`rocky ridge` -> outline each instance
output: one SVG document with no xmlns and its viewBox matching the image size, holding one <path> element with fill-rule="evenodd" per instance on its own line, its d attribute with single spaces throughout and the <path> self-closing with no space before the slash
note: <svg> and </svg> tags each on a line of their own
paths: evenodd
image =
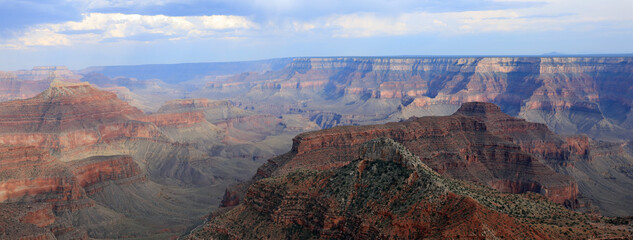
<svg viewBox="0 0 633 240">
<path fill-rule="evenodd" d="M 614 203 L 599 196 L 598 192 L 608 191 L 619 201 L 628 203 L 626 196 L 631 193 L 621 187 L 630 184 L 632 179 L 624 174 L 622 169 L 629 169 L 633 162 L 631 157 L 621 149 L 619 154 L 608 156 L 597 155 L 604 150 L 585 136 L 561 137 L 552 132 L 543 124 L 528 122 L 505 114 L 494 104 L 473 102 L 464 104 L 457 112 L 450 116 L 413 118 L 403 122 L 364 126 L 345 126 L 301 134 L 294 138 L 292 151 L 272 159 L 258 169 L 255 180 L 283 175 L 301 169 L 324 170 L 348 165 L 350 160 L 358 157 L 356 149 L 364 142 L 379 137 L 391 138 L 407 147 L 410 151 L 420 157 L 424 163 L 444 176 L 483 184 L 503 192 L 514 193 L 536 192 L 544 195 L 553 201 L 571 208 L 589 208 L 607 215 L 623 215 L 627 208 L 623 206 L 617 208 L 609 207 Z M 240 196 L 240 192 L 244 192 L 244 186 L 229 190 L 234 196 Z M 597 172 L 607 173 L 618 181 L 607 180 Z M 601 181 L 600 185 L 595 184 L 592 178 Z"/>
<path fill-rule="evenodd" d="M 542 160 L 526 152 L 518 145 L 512 142 L 509 136 L 500 135 L 508 129 L 494 127 L 482 117 L 499 118 L 509 121 L 515 119 L 503 113 L 495 105 L 480 103 L 466 103 L 454 115 L 446 117 L 434 117 L 414 118 L 404 122 L 381 125 L 334 128 L 322 131 L 300 134 L 294 140 L 293 147 L 287 159 L 283 157 L 273 159 L 258 171 L 259 177 L 268 177 L 287 173 L 302 168 L 317 169 L 321 170 L 348 164 L 349 160 L 357 157 L 355 149 L 364 142 L 377 137 L 391 138 L 403 144 L 432 168 L 440 173 L 454 178 L 487 184 L 501 191 L 516 193 L 530 191 L 544 194 L 556 202 L 574 205 L 578 192 L 575 181 L 571 178 L 557 173 Z M 541 126 L 540 130 L 548 130 L 544 125 L 534 124 Z M 525 129 L 524 134 L 528 134 L 530 129 Z M 551 152 L 559 149 L 550 149 Z"/>
<path fill-rule="evenodd" d="M 532 194 L 521 195 L 503 194 L 488 188 L 446 178 L 429 168 L 403 145 L 389 138 L 379 138 L 361 144 L 358 153 L 359 157 L 342 167 L 323 170 L 303 169 L 274 177 L 260 179 L 250 185 L 242 204 L 216 213 L 203 225 L 193 230 L 186 238 L 191 239 L 225 238 L 234 239 L 250 238 L 273 239 L 285 238 L 322 239 L 336 238 L 361 239 L 423 238 L 428 239 L 464 238 L 491 239 L 503 238 L 558 239 L 577 239 L 600 236 L 621 237 L 630 234 L 631 229 L 624 230 L 612 225 L 604 224 L 606 231 L 592 224 L 605 220 L 591 220 L 585 215 L 572 212 Z"/>
</svg>

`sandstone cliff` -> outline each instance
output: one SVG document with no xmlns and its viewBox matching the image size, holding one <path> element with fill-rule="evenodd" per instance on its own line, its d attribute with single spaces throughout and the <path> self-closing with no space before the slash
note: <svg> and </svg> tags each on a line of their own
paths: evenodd
<svg viewBox="0 0 633 240">
<path fill-rule="evenodd" d="M 560 133 L 586 133 L 596 138 L 625 137 L 630 134 L 630 122 L 633 70 L 633 58 L 628 57 L 411 57 L 343 57 L 339 58 L 296 58 L 283 69 L 264 73 L 244 73 L 225 80 L 209 82 L 205 88 L 195 92 L 195 96 L 210 96 L 221 94 L 256 110 L 277 114 L 295 109 L 310 112 L 330 112 L 343 115 L 356 114 L 363 118 L 339 120 L 341 124 L 357 123 L 362 124 L 375 121 L 406 119 L 412 116 L 439 115 L 450 115 L 464 102 L 481 101 L 496 103 L 504 112 L 535 122 L 545 123 L 553 130 Z"/>
</svg>

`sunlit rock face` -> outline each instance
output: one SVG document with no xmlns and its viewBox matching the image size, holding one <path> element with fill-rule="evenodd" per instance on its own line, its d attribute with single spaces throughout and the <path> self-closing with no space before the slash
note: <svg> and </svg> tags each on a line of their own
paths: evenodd
<svg viewBox="0 0 633 240">
<path fill-rule="evenodd" d="M 243 73 L 227 79 L 211 81 L 204 88 L 193 93 L 202 96 L 222 95 L 262 111 L 275 112 L 285 112 L 300 109 L 312 117 L 324 113 L 340 114 L 339 125 L 362 124 L 372 120 L 387 118 L 393 120 L 406 119 L 412 116 L 441 115 L 451 115 L 462 103 L 475 101 L 496 103 L 505 112 L 513 116 L 519 116 L 530 121 L 544 123 L 555 132 L 567 134 L 586 133 L 594 137 L 621 137 L 622 128 L 630 133 L 633 89 L 633 58 L 628 57 L 412 57 L 345 57 L 341 58 L 296 58 L 283 69 L 261 73 Z"/>
</svg>

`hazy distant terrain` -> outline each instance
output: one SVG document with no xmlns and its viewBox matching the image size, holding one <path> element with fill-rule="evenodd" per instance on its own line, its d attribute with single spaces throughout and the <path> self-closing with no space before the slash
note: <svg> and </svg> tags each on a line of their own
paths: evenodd
<svg viewBox="0 0 633 240">
<path fill-rule="evenodd" d="M 238 63 L 228 63 L 232 68 L 221 73 L 215 70 L 220 64 L 192 64 L 110 67 L 96 67 L 79 71 L 85 74 L 82 80 L 105 86 L 115 85 L 129 88 L 131 100 L 144 101 L 146 109 L 156 109 L 159 101 L 150 101 L 146 99 L 175 98 L 187 97 L 192 98 L 229 99 L 242 108 L 270 114 L 299 113 L 305 115 L 324 126 L 346 125 L 399 120 L 414 116 L 452 114 L 462 102 L 483 101 L 497 103 L 504 112 L 532 121 L 545 123 L 554 131 L 565 134 L 585 133 L 597 138 L 614 140 L 630 136 L 633 118 L 632 112 L 633 58 L 625 56 L 590 57 L 381 57 L 301 58 Z M 178 70 L 162 78 L 159 73 L 163 70 Z M 173 76 L 183 76 L 175 82 Z M 201 66 L 211 66 L 207 71 Z M 117 77 L 125 77 L 126 82 Z"/>
</svg>

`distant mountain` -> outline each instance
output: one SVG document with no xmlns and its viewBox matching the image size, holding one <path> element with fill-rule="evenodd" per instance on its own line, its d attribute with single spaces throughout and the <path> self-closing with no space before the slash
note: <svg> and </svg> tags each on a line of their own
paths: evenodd
<svg viewBox="0 0 633 240">
<path fill-rule="evenodd" d="M 90 67 L 77 72 L 81 74 L 94 73 L 100 73 L 110 78 L 123 77 L 135 78 L 141 80 L 159 79 L 168 84 L 175 84 L 188 81 L 197 80 L 205 80 L 204 77 L 209 76 L 220 76 L 238 74 L 244 72 L 256 72 L 275 71 L 280 69 L 287 65 L 292 59 L 276 59 L 255 61 L 233 62 L 201 63 L 162 64 L 133 65 L 117 66 L 104 66 Z"/>
</svg>

